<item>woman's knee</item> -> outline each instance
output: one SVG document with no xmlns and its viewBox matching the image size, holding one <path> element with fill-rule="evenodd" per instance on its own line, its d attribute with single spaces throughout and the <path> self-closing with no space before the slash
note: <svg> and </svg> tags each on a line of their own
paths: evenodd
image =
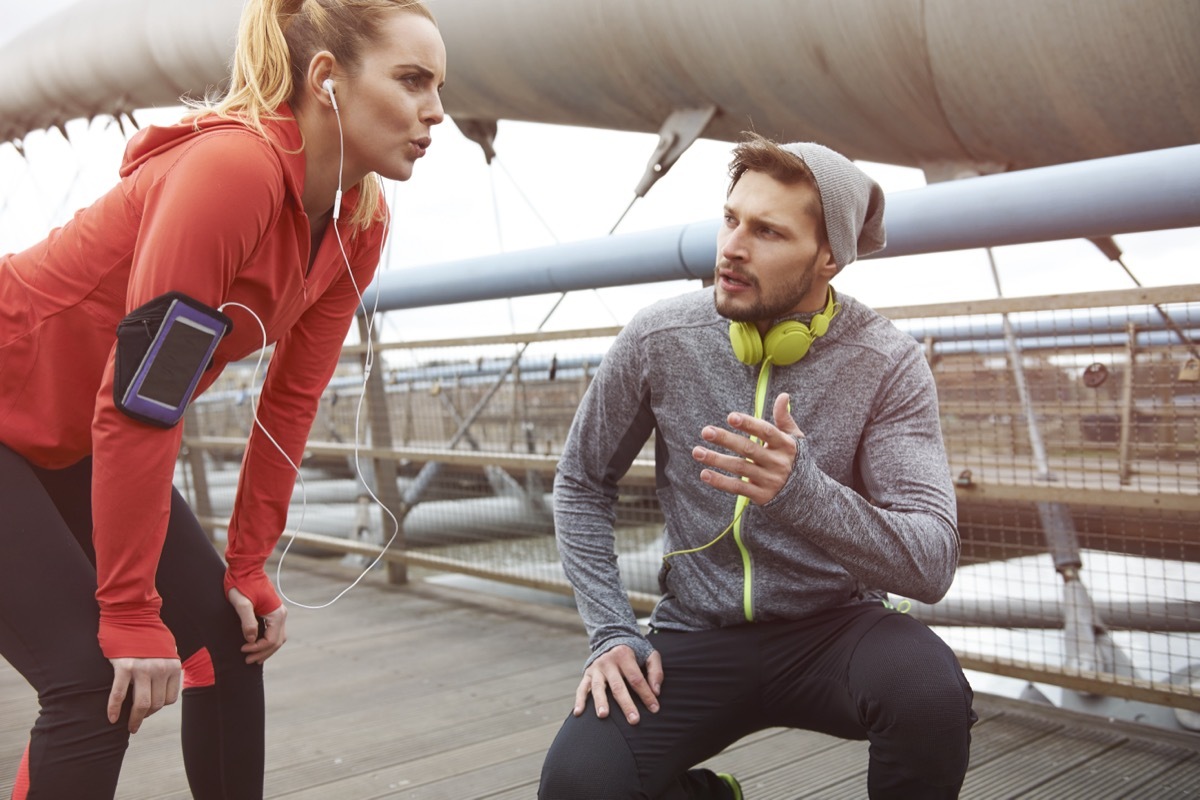
<svg viewBox="0 0 1200 800">
<path fill-rule="evenodd" d="M 202 647 L 182 661 L 183 675 L 182 685 L 185 690 L 204 689 L 219 684 L 224 688 L 254 689 L 261 686 L 263 681 L 263 669 L 261 664 L 247 664 L 240 648 L 229 651 L 223 648 L 214 648 L 213 652 L 206 647 Z"/>
<path fill-rule="evenodd" d="M 129 736 L 127 727 L 130 707 L 128 700 L 124 703 L 116 724 L 111 723 L 108 718 L 108 704 L 113 684 L 112 673 L 110 669 L 107 675 L 91 672 L 67 677 L 41 686 L 38 695 L 40 712 L 34 728 L 35 736 L 52 736 L 55 741 L 70 742 L 83 753 L 99 754 L 106 753 L 117 755 L 124 752 Z"/>
</svg>

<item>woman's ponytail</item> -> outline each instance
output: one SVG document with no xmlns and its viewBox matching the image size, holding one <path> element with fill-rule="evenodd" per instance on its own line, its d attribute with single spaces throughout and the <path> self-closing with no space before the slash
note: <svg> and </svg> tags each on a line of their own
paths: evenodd
<svg viewBox="0 0 1200 800">
<path fill-rule="evenodd" d="M 229 92 L 212 110 L 220 116 L 239 116 L 254 128 L 261 131 L 261 120 L 291 98 L 293 87 L 292 66 L 285 30 L 294 16 L 300 12 L 306 0 L 248 0 L 240 21 L 236 48 L 233 57 Z"/>
</svg>

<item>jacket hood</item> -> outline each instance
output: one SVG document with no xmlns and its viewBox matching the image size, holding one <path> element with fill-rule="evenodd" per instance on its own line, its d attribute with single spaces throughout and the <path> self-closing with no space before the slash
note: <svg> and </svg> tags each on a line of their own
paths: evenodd
<svg viewBox="0 0 1200 800">
<path fill-rule="evenodd" d="M 146 127 L 133 136 L 126 147 L 119 174 L 123 178 L 129 176 L 148 160 L 173 148 L 191 141 L 205 132 L 223 128 L 250 130 L 245 123 L 236 119 L 221 118 L 213 114 L 205 114 L 199 118 L 189 117 L 174 125 Z M 290 107 L 285 105 L 278 108 L 277 119 L 263 118 L 266 140 L 279 158 L 288 192 L 301 199 L 304 182 L 305 162 L 302 151 L 303 143 L 299 128 Z"/>
</svg>

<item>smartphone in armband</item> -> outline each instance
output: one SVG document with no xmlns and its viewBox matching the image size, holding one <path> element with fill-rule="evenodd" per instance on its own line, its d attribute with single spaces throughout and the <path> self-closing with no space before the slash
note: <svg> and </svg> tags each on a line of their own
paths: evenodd
<svg viewBox="0 0 1200 800">
<path fill-rule="evenodd" d="M 118 326 L 114 389 L 114 399 L 118 408 L 132 418 L 163 428 L 171 428 L 179 422 L 222 337 L 232 328 L 232 321 L 223 313 L 181 293 L 173 292 L 154 299 L 130 313 Z"/>
</svg>

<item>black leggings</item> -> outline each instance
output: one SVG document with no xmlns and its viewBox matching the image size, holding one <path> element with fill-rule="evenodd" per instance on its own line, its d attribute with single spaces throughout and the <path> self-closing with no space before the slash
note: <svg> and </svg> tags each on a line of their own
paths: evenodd
<svg viewBox="0 0 1200 800">
<path fill-rule="evenodd" d="M 62 470 L 41 470 L 0 444 L 0 652 L 38 692 L 40 714 L 31 731 L 27 754 L 28 798 L 112 799 L 128 740 L 129 700 L 115 726 L 107 721 L 106 708 L 114 673 L 97 642 L 99 610 L 94 595 L 97 585 L 91 536 L 91 459 Z M 173 492 L 168 532 L 155 580 L 163 601 L 161 617 L 175 637 L 180 658 L 210 656 L 215 680 L 182 690 L 183 761 L 193 796 L 202 800 L 263 797 L 264 705 L 261 665 L 245 665 L 239 619 L 223 593 L 223 563 L 179 493 Z"/>
<path fill-rule="evenodd" d="M 590 697 L 582 717 L 568 716 L 546 757 L 538 796 L 543 800 L 729 798 L 731 793 L 712 771 L 692 768 L 752 732 L 774 727 L 804 728 L 848 739 L 870 739 L 867 788 L 872 798 L 957 798 L 968 764 L 973 695 L 954 654 L 944 642 L 919 621 L 873 603 L 822 613 L 803 621 L 754 624 L 700 632 L 652 632 L 649 638 L 662 657 L 664 674 L 658 714 L 651 714 L 638 700 L 640 723 L 630 726 L 614 702 L 609 718 L 597 719 Z"/>
</svg>

